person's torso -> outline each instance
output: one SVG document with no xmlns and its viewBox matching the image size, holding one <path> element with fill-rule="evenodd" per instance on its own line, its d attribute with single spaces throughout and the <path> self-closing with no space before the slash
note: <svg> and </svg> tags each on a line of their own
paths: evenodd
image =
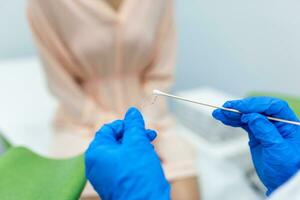
<svg viewBox="0 0 300 200">
<path fill-rule="evenodd" d="M 64 45 L 76 65 L 67 68 L 71 73 L 75 75 L 77 80 L 87 92 L 91 96 L 98 101 L 103 106 L 109 109 L 120 109 L 132 105 L 136 105 L 143 86 L 143 74 L 146 69 L 153 61 L 155 54 L 157 42 L 168 1 L 154 0 L 124 0 L 118 10 L 114 10 L 106 1 L 66 0 L 59 1 L 47 1 L 47 14 L 52 27 Z"/>
</svg>

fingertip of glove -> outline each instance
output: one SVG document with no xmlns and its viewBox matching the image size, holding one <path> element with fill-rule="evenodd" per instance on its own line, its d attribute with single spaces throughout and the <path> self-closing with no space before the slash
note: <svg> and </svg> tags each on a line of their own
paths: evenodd
<svg viewBox="0 0 300 200">
<path fill-rule="evenodd" d="M 152 143 L 153 139 L 154 141 L 157 136 L 157 132 L 153 130 L 149 129 L 147 130 L 145 131 L 147 131 L 147 135 L 150 141 L 151 141 Z"/>
<path fill-rule="evenodd" d="M 142 116 L 139 110 L 135 107 L 131 107 L 131 109 L 130 107 L 126 113 L 125 118 L 138 117 L 142 117 Z"/>
<path fill-rule="evenodd" d="M 213 111 L 212 114 L 213 118 L 217 120 L 221 120 L 223 115 L 222 114 L 222 110 L 221 109 L 217 109 Z"/>
<path fill-rule="evenodd" d="M 231 108 L 232 106 L 232 101 L 228 101 L 224 103 L 223 107 L 227 108 Z"/>
<path fill-rule="evenodd" d="M 245 99 L 241 99 L 243 100 L 235 100 L 224 102 L 226 103 L 222 106 L 226 108 L 236 109 L 242 111 L 244 107 L 244 103 Z"/>
</svg>

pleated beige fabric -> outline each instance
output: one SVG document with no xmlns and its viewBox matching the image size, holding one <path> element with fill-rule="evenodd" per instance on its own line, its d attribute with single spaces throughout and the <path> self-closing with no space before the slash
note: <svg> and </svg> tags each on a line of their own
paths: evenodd
<svg viewBox="0 0 300 200">
<path fill-rule="evenodd" d="M 37 43 L 51 92 L 59 99 L 60 105 L 55 122 L 58 139 L 54 151 L 56 156 L 69 155 L 84 151 L 94 134 L 95 130 L 103 124 L 122 117 L 123 113 L 131 106 L 135 106 L 141 109 L 146 118 L 148 127 L 158 130 L 159 134 L 155 146 L 162 160 L 166 174 L 169 179 L 177 179 L 195 175 L 196 171 L 194 164 L 195 158 L 194 149 L 185 141 L 178 136 L 174 127 L 174 122 L 168 113 L 164 99 L 159 99 L 154 105 L 143 106 L 150 98 L 153 89 L 167 90 L 172 82 L 176 47 L 172 0 L 124 0 L 118 11 L 113 9 L 103 0 L 29 0 L 28 14 L 30 23 Z"/>
</svg>

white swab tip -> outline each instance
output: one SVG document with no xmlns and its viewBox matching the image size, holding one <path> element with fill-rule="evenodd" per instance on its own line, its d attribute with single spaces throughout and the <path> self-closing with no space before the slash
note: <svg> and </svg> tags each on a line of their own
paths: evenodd
<svg viewBox="0 0 300 200">
<path fill-rule="evenodd" d="M 159 95 L 164 94 L 162 92 L 156 89 L 154 89 L 153 92 L 154 95 Z"/>
</svg>

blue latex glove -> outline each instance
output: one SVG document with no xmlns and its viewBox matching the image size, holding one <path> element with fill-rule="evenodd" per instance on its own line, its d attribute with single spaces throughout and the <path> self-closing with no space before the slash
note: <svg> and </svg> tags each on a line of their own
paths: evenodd
<svg viewBox="0 0 300 200">
<path fill-rule="evenodd" d="M 160 161 L 151 142 L 156 138 L 156 132 L 152 130 L 146 130 L 143 118 L 140 112 L 134 108 L 130 108 L 127 112 L 124 120 L 118 120 L 110 124 L 105 125 L 97 132 L 94 140 L 90 145 L 85 154 L 86 174 L 87 178 L 91 183 L 103 200 L 121 200 L 150 199 L 165 200 L 170 199 L 170 186 L 165 177 L 161 165 Z"/>
<path fill-rule="evenodd" d="M 276 117 L 289 120 L 298 121 L 298 119 L 294 113 L 289 107 L 287 103 L 278 99 L 266 97 L 255 97 L 253 98 L 247 98 L 243 100 L 230 101 L 225 103 L 223 107 L 236 109 L 242 112 L 244 114 L 238 114 L 218 109 L 213 112 L 213 116 L 227 125 L 235 127 L 242 127 L 248 132 L 249 138 L 249 144 L 254 165 L 260 179 L 267 188 L 267 195 L 269 195 L 276 189 L 284 183 L 297 172 L 300 166 L 300 127 L 280 122 L 269 121 L 264 115 Z"/>
</svg>

